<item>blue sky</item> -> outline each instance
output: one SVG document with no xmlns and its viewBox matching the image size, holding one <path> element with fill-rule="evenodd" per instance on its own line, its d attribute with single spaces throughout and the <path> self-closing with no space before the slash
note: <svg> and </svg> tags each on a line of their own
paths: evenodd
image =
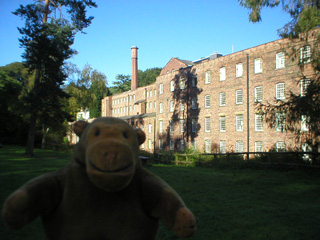
<svg viewBox="0 0 320 240">
<path fill-rule="evenodd" d="M 232 45 L 235 52 L 278 39 L 277 30 L 283 26 L 290 20 L 289 15 L 282 11 L 281 7 L 262 10 L 262 22 L 253 24 L 248 19 L 248 10 L 240 6 L 237 0 L 226 0 L 222 1 L 214 0 L 115 0 L 95 0 L 99 7 L 88 10 L 88 14 L 95 17 L 90 27 L 85 30 L 87 34 L 77 34 L 73 48 L 79 52 L 69 60 L 82 69 L 86 63 L 106 75 L 110 86 L 114 80 L 117 74 L 131 75 L 131 47 L 135 45 L 139 47 L 138 56 L 138 68 L 142 70 L 155 67 L 164 67 L 169 60 L 173 57 L 191 61 L 208 56 L 216 51 L 224 55 L 232 53 Z M 21 55 L 23 51 L 19 46 L 18 38 L 20 37 L 17 28 L 25 23 L 12 13 L 21 4 L 25 4 L 33 2 L 32 0 L 0 0 L 0 7 L 0 67 L 15 61 L 22 61 Z"/>
</svg>

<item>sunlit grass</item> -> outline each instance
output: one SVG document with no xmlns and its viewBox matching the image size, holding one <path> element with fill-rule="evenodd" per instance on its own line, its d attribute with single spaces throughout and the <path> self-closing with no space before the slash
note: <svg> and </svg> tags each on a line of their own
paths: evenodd
<svg viewBox="0 0 320 240">
<path fill-rule="evenodd" d="M 229 167 L 220 168 L 182 167 L 161 165 L 147 166 L 147 168 L 163 178 L 181 195 L 187 205 L 195 214 L 198 226 L 198 230 L 195 236 L 189 239 L 217 239 L 225 240 L 229 239 L 258 240 L 276 240 L 281 239 L 300 240 L 307 240 L 318 239 L 320 235 L 320 184 L 318 172 L 282 171 Z M 18 147 L 5 147 L 0 150 L 0 169 L 1 205 L 10 193 L 30 179 L 41 174 L 55 170 L 67 164 L 71 158 L 71 153 L 67 153 L 43 150 L 36 150 L 35 157 L 27 159 L 23 157 L 24 148 Z M 12 240 L 19 239 L 43 239 L 40 220 L 37 220 L 20 231 L 11 231 L 4 228 L 3 224 L 0 225 L 0 239 L 8 239 Z M 158 236 L 158 240 L 176 239 L 171 232 L 161 225 Z"/>
</svg>

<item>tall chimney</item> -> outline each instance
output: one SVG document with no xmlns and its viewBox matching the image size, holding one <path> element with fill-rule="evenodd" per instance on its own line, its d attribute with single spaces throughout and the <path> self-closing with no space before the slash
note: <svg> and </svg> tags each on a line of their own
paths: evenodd
<svg viewBox="0 0 320 240">
<path fill-rule="evenodd" d="M 138 88 L 138 72 L 137 53 L 138 47 L 136 46 L 134 46 L 131 48 L 132 52 L 132 69 L 131 86 L 131 90 Z"/>
</svg>

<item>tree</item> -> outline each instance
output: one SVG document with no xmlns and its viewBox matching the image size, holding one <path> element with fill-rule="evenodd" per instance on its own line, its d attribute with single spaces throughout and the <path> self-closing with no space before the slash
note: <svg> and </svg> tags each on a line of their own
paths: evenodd
<svg viewBox="0 0 320 240">
<path fill-rule="evenodd" d="M 300 56 L 300 48 L 295 47 L 295 43 L 298 38 L 307 42 L 314 37 L 314 42 L 308 63 L 312 65 L 314 72 L 313 77 L 305 77 L 304 72 L 305 62 L 299 62 L 300 66 L 300 73 L 302 81 L 306 83 L 305 88 L 299 95 L 292 92 L 289 93 L 285 100 L 276 100 L 275 103 L 268 103 L 258 104 L 257 108 L 262 114 L 270 127 L 275 127 L 279 122 L 279 114 L 283 114 L 283 118 L 285 118 L 285 124 L 283 124 L 283 131 L 288 131 L 293 132 L 298 139 L 302 139 L 316 150 L 320 133 L 320 82 L 319 78 L 320 64 L 320 36 L 318 31 L 312 31 L 320 27 L 320 0 L 306 0 L 302 1 L 292 0 L 282 0 L 281 3 L 284 11 L 290 14 L 292 20 L 281 29 L 277 30 L 280 36 L 289 38 L 291 47 L 288 52 L 292 61 L 297 61 Z M 253 22 L 257 22 L 261 21 L 261 10 L 265 7 L 275 7 L 281 5 L 279 0 L 260 1 L 248 0 L 239 0 L 240 4 L 250 10 L 249 19 Z M 304 130 L 301 126 L 301 123 L 305 125 Z M 307 129 L 309 131 L 303 131 Z"/>
<path fill-rule="evenodd" d="M 162 69 L 163 68 L 159 68 L 155 67 L 155 68 L 146 69 L 145 71 L 139 70 L 138 73 L 139 87 L 140 87 L 152 84 L 153 83 L 156 81 L 156 77 L 158 77 Z"/>
<path fill-rule="evenodd" d="M 131 80 L 130 75 L 126 75 L 118 74 L 116 77 L 116 81 L 113 82 L 114 86 L 112 89 L 112 94 L 116 94 L 124 92 L 129 91 L 131 87 Z"/>
<path fill-rule="evenodd" d="M 71 96 L 68 102 L 69 111 L 74 117 L 78 111 L 82 109 L 89 109 L 91 118 L 100 117 L 101 115 L 101 100 L 108 95 L 107 80 L 106 76 L 102 73 L 97 70 L 92 68 L 90 65 L 86 65 L 81 71 L 73 65 L 69 65 L 68 71 L 70 76 L 69 83 L 66 88 L 66 92 Z"/>
<path fill-rule="evenodd" d="M 65 60 L 68 59 L 76 52 L 70 48 L 74 41 L 75 34 L 90 25 L 93 17 L 86 17 L 86 7 L 97 7 L 95 3 L 90 0 L 39 0 L 25 6 L 22 5 L 13 13 L 25 20 L 25 26 L 18 29 L 21 35 L 20 44 L 25 50 L 22 56 L 30 72 L 34 72 L 34 79 L 33 86 L 26 99 L 27 105 L 29 112 L 29 124 L 28 138 L 26 148 L 26 155 L 33 155 L 34 144 L 37 120 L 41 120 L 44 125 L 48 120 L 51 124 L 60 123 L 67 116 L 62 104 L 63 100 L 69 96 L 61 88 L 66 77 L 63 67 Z M 65 12 L 70 15 L 70 20 L 62 16 Z M 55 13 L 60 12 L 60 14 Z"/>
</svg>

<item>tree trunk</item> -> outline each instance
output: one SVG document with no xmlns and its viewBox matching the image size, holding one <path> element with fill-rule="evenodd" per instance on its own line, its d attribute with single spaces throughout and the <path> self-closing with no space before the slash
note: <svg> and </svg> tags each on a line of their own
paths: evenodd
<svg viewBox="0 0 320 240">
<path fill-rule="evenodd" d="M 29 129 L 28 133 L 28 137 L 26 146 L 26 150 L 25 155 L 28 156 L 33 156 L 34 144 L 35 139 L 36 125 L 36 114 L 33 114 L 30 119 Z"/>
<path fill-rule="evenodd" d="M 45 127 L 44 123 L 42 126 L 42 133 L 43 133 L 42 137 L 42 141 L 41 148 L 44 149 L 45 147 L 45 140 L 49 130 L 49 128 L 45 128 Z"/>
</svg>

